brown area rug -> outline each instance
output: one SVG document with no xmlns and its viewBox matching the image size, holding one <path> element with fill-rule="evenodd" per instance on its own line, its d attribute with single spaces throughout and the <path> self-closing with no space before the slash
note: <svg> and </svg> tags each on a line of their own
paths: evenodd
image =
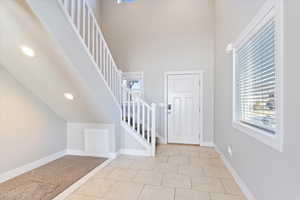
<svg viewBox="0 0 300 200">
<path fill-rule="evenodd" d="M 47 164 L 22 175 L 0 184 L 0 200 L 51 200 L 81 178 L 87 174 L 98 166 L 106 160 L 105 158 L 86 157 L 78 156 L 66 156 L 61 158 Z"/>
</svg>

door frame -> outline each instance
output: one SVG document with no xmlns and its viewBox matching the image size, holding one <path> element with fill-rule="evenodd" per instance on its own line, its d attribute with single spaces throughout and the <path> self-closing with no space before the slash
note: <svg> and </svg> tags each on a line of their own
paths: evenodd
<svg viewBox="0 0 300 200">
<path fill-rule="evenodd" d="M 199 75 L 200 83 L 200 91 L 199 96 L 200 94 L 199 100 L 200 112 L 201 110 L 199 117 L 200 128 L 199 132 L 200 132 L 199 144 L 200 146 L 203 142 L 203 97 L 204 91 L 203 93 L 204 86 L 203 88 L 204 80 L 203 82 L 204 75 L 204 71 L 202 70 L 198 70 L 194 71 L 169 71 L 164 73 L 164 125 L 165 139 L 164 143 L 167 144 L 168 142 L 168 109 L 167 111 L 168 103 L 168 76 L 171 75 L 185 75 L 194 74 Z"/>
</svg>

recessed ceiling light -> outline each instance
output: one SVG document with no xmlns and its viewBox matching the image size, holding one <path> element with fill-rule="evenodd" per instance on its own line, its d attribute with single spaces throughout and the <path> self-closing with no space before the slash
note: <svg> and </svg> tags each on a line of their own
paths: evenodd
<svg viewBox="0 0 300 200">
<path fill-rule="evenodd" d="M 32 49 L 27 46 L 21 46 L 21 51 L 22 49 L 23 54 L 27 55 L 25 56 L 34 57 L 35 56 L 35 52 L 32 50 L 34 49 Z"/>
<path fill-rule="evenodd" d="M 74 96 L 70 93 L 64 93 L 64 97 L 67 99 L 72 101 L 73 99 L 74 101 Z"/>
</svg>

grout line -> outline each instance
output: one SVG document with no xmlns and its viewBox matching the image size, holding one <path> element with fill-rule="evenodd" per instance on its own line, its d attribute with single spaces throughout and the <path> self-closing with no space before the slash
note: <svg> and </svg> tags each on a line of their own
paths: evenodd
<svg viewBox="0 0 300 200">
<path fill-rule="evenodd" d="M 143 192 L 145 188 L 145 184 L 143 184 L 142 188 L 138 195 L 138 199 L 137 197 L 138 200 L 140 199 Z"/>
<path fill-rule="evenodd" d="M 176 196 L 177 188 L 174 188 L 174 193 L 173 200 L 175 200 Z"/>
<path fill-rule="evenodd" d="M 228 194 L 226 190 L 225 186 L 222 180 L 223 179 L 219 177 L 218 179 L 223 187 L 224 191 L 224 194 Z"/>
</svg>

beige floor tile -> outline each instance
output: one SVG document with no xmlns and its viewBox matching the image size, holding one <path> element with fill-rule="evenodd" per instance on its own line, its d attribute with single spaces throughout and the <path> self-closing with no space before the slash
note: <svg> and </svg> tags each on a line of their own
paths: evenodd
<svg viewBox="0 0 300 200">
<path fill-rule="evenodd" d="M 146 185 L 143 190 L 140 196 L 139 200 L 174 200 L 175 189 L 162 187 L 158 186 L 150 186 Z"/>
<path fill-rule="evenodd" d="M 225 167 L 224 162 L 219 158 L 214 158 L 212 159 L 207 159 L 208 166 L 217 167 Z"/>
<path fill-rule="evenodd" d="M 133 161 L 133 162 L 129 167 L 130 169 L 141 170 L 153 170 L 158 164 L 152 161 L 148 160 L 135 160 L 137 161 Z"/>
<path fill-rule="evenodd" d="M 67 200 L 102 200 L 102 199 L 95 197 L 89 196 L 79 195 L 74 194 L 70 195 L 70 196 L 65 199 Z"/>
<path fill-rule="evenodd" d="M 232 177 L 229 171 L 224 167 L 214 167 L 210 166 L 212 167 L 203 167 L 204 171 L 204 174 L 209 177 L 228 178 L 232 178 Z"/>
<path fill-rule="evenodd" d="M 175 194 L 175 200 L 210 200 L 210 196 L 209 193 L 205 192 L 202 192 L 189 189 L 176 189 Z"/>
<path fill-rule="evenodd" d="M 190 162 L 191 166 L 198 167 L 206 167 L 210 166 L 211 162 L 210 164 L 210 159 L 201 159 L 198 157 L 195 157 L 191 158 Z"/>
<path fill-rule="evenodd" d="M 83 195 L 92 196 L 100 198 L 104 196 L 115 183 L 115 181 L 107 179 L 95 179 L 90 181 L 89 181 L 83 185 L 76 191 L 75 190 L 75 194 Z"/>
<path fill-rule="evenodd" d="M 161 156 L 157 155 L 154 157 L 142 157 L 145 159 L 140 158 L 135 160 L 141 160 L 150 162 L 155 163 L 166 163 L 168 160 L 168 156 Z"/>
<path fill-rule="evenodd" d="M 156 156 L 153 158 L 151 159 L 156 163 L 167 163 L 168 161 L 168 156 Z"/>
<path fill-rule="evenodd" d="M 223 193 L 225 191 L 223 186 L 220 180 L 216 178 L 208 177 L 199 177 L 195 178 L 192 178 L 192 189 L 193 189 L 205 192 L 221 192 Z"/>
<path fill-rule="evenodd" d="M 198 157 L 199 155 L 199 151 L 196 149 L 184 149 L 180 151 L 179 155 L 181 156 L 194 157 Z"/>
<path fill-rule="evenodd" d="M 124 158 L 118 158 L 113 161 L 112 162 L 109 166 L 121 168 L 129 168 L 129 167 L 133 162 L 133 160 Z"/>
<path fill-rule="evenodd" d="M 116 168 L 118 169 L 113 170 L 110 174 L 106 176 L 106 178 L 120 181 L 127 181 L 131 180 L 136 176 L 137 172 L 136 170 L 130 169 Z"/>
<path fill-rule="evenodd" d="M 157 151 L 157 155 L 162 156 L 176 156 L 180 154 L 180 150 L 175 147 L 171 147 L 171 148 L 162 149 L 158 149 Z"/>
<path fill-rule="evenodd" d="M 133 180 L 134 182 L 139 183 L 151 185 L 161 185 L 162 179 L 162 174 L 160 173 L 148 171 L 139 171 L 136 176 Z"/>
<path fill-rule="evenodd" d="M 150 158 L 147 156 L 139 156 L 125 155 L 119 155 L 118 158 L 119 159 L 135 160 L 146 160 Z"/>
<path fill-rule="evenodd" d="M 161 200 L 239 200 L 246 200 L 227 169 L 217 153 L 213 148 L 209 148 L 196 146 L 172 145 L 159 145 L 157 151 L 156 157 L 147 157 L 121 156 L 115 160 L 108 166 L 100 171 L 89 181 L 85 184 L 66 200 Z"/>
<path fill-rule="evenodd" d="M 141 192 L 143 188 L 143 184 L 141 184 L 130 182 L 124 181 L 126 182 L 121 181 L 121 182 L 116 183 L 104 197 L 105 200 L 137 200 L 139 195 Z"/>
<path fill-rule="evenodd" d="M 190 161 L 192 166 L 199 167 L 223 167 L 223 168 L 225 167 L 222 160 L 218 158 L 212 158 L 210 159 L 206 158 L 192 157 Z"/>
<path fill-rule="evenodd" d="M 165 174 L 163 177 L 162 185 L 167 187 L 182 188 L 191 188 L 191 179 L 187 176 L 176 174 Z"/>
<path fill-rule="evenodd" d="M 208 151 L 206 152 L 200 152 L 199 155 L 200 158 L 219 158 L 220 154 L 215 151 Z"/>
<path fill-rule="evenodd" d="M 202 177 L 204 176 L 203 169 L 199 167 L 195 167 L 190 165 L 188 166 L 180 166 L 178 172 L 179 174 L 189 176 L 190 178 L 197 177 Z"/>
<path fill-rule="evenodd" d="M 102 169 L 94 175 L 93 179 L 104 178 L 111 174 L 113 171 L 114 169 L 115 171 L 116 167 L 108 166 Z"/>
<path fill-rule="evenodd" d="M 162 163 L 158 165 L 154 170 L 159 172 L 162 173 L 178 173 L 179 166 L 177 165 L 175 165 L 167 163 Z"/>
<path fill-rule="evenodd" d="M 222 179 L 222 182 L 225 188 L 226 193 L 236 195 L 243 195 L 243 193 L 241 191 L 239 187 L 234 180 L 230 179 Z"/>
<path fill-rule="evenodd" d="M 211 196 L 211 200 L 246 200 L 246 198 L 239 196 L 225 194 L 217 193 L 211 193 L 210 196 Z"/>
<path fill-rule="evenodd" d="M 170 164 L 177 165 L 189 165 L 190 163 L 189 157 L 185 156 L 170 156 L 168 160 L 169 165 Z"/>
</svg>

